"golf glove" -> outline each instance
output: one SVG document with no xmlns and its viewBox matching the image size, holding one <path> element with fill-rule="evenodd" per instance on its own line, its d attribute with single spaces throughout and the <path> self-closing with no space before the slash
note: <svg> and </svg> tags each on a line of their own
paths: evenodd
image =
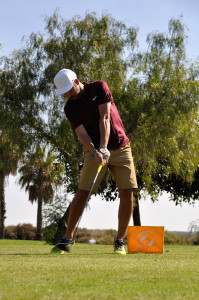
<svg viewBox="0 0 199 300">
<path fill-rule="evenodd" d="M 107 161 L 108 162 L 110 155 L 110 153 L 106 146 L 102 146 L 99 148 L 99 152 L 103 155 L 103 159 Z"/>
</svg>

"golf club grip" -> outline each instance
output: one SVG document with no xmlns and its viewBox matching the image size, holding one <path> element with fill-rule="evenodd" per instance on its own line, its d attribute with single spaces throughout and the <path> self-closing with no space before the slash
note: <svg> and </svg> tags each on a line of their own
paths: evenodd
<svg viewBox="0 0 199 300">
<path fill-rule="evenodd" d="M 102 167 L 102 165 L 101 163 L 98 167 L 97 172 L 92 183 L 91 187 L 89 191 L 89 194 L 88 195 L 84 206 L 80 217 L 76 227 L 75 230 L 73 237 L 73 240 L 75 240 L 76 233 L 80 223 L 84 210 L 90 197 L 91 193 L 93 189 L 93 187 L 100 172 Z"/>
<path fill-rule="evenodd" d="M 102 168 L 102 164 L 100 164 L 97 170 L 97 173 L 101 173 L 100 172 Z"/>
<path fill-rule="evenodd" d="M 86 204 L 89 199 L 91 193 L 94 185 L 99 174 L 101 170 L 102 166 L 102 164 L 100 164 L 97 170 L 97 172 L 93 181 L 90 189 L 89 192 L 86 202 Z"/>
</svg>

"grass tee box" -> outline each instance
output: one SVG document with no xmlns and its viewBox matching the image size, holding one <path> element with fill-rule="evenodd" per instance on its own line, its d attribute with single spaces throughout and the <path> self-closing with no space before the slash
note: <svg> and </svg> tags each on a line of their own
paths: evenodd
<svg viewBox="0 0 199 300">
<path fill-rule="evenodd" d="M 129 253 L 136 253 L 140 252 L 145 253 L 163 253 L 164 243 L 164 227 L 152 226 L 128 226 L 127 234 L 128 252 Z"/>
</svg>

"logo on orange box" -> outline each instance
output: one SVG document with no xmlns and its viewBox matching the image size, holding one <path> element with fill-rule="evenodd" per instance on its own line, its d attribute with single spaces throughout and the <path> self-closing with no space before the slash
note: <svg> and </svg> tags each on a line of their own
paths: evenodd
<svg viewBox="0 0 199 300">
<path fill-rule="evenodd" d="M 152 226 L 129 226 L 128 229 L 127 233 L 128 249 L 128 253 L 144 252 L 153 253 L 162 253 L 163 251 L 164 237 L 164 227 Z"/>
<path fill-rule="evenodd" d="M 136 238 L 136 241 L 139 247 L 145 247 L 147 248 L 151 246 L 155 243 L 155 238 L 153 232 L 149 231 L 144 231 L 140 233 L 139 233 Z"/>
</svg>

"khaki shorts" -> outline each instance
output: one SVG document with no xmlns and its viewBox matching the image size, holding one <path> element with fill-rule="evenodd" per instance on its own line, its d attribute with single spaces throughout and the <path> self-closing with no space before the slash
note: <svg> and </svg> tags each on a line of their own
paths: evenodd
<svg viewBox="0 0 199 300">
<path fill-rule="evenodd" d="M 95 184 L 93 188 L 93 193 L 96 193 L 99 185 L 108 168 L 111 172 L 117 185 L 118 189 L 137 189 L 137 183 L 134 165 L 131 150 L 130 144 L 127 145 L 119 149 L 110 151 L 110 157 L 107 165 L 104 166 L 99 174 Z M 98 166 L 94 159 L 91 155 L 89 151 L 85 151 L 84 154 L 84 164 L 81 172 L 79 185 L 79 189 L 89 191 L 92 183 L 97 171 Z"/>
</svg>

